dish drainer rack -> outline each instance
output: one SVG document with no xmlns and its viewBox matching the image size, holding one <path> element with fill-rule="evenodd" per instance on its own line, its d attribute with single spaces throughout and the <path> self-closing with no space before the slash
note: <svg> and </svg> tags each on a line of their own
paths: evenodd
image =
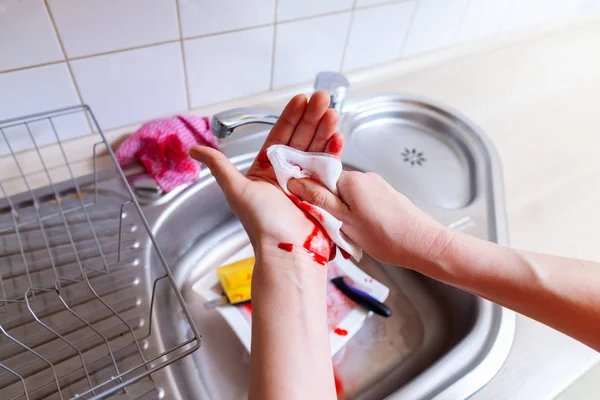
<svg viewBox="0 0 600 400">
<path fill-rule="evenodd" d="M 4 121 L 0 121 L 0 170 L 4 176 L 13 172 L 13 179 L 0 183 L 0 399 L 79 398 L 161 398 L 164 394 L 153 379 L 165 367 L 200 348 L 200 336 L 147 221 L 124 173 L 89 107 L 81 105 Z M 188 324 L 191 337 L 171 348 L 162 348 L 153 331 L 153 304 L 173 294 L 183 322 Z M 83 140 L 65 140 L 77 129 L 87 129 L 101 139 L 92 146 L 89 157 L 81 154 L 86 150 L 76 146 Z M 154 251 L 161 265 L 144 265 L 143 253 Z M 28 140 L 31 151 L 18 153 L 18 147 Z M 80 169 L 88 167 L 94 172 L 81 178 Z M 111 169 L 100 169 L 99 164 L 113 165 Z"/>
</svg>

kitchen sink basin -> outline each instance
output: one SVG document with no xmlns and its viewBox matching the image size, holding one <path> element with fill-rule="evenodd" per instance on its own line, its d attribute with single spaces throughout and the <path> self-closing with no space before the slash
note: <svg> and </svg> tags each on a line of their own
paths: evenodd
<svg viewBox="0 0 600 400">
<path fill-rule="evenodd" d="M 66 398 L 99 394 L 91 388 L 106 380 L 117 398 L 222 399 L 246 399 L 250 358 L 235 334 L 215 310 L 204 310 L 201 297 L 191 289 L 194 283 L 248 244 L 247 236 L 229 208 L 223 194 L 206 168 L 202 170 L 199 181 L 161 196 L 157 191 L 137 190 L 138 200 L 161 251 L 164 261 L 144 232 L 144 222 L 133 210 L 125 188 L 111 169 L 77 180 L 79 189 L 72 191 L 74 180 L 34 191 L 41 207 L 32 207 L 33 192 L 13 198 L 22 219 L 48 209 L 67 208 L 78 202 L 88 217 L 73 212 L 60 219 L 58 212 L 42 222 L 48 234 L 46 248 L 55 255 L 56 265 L 47 262 L 41 235 L 29 226 L 23 243 L 25 253 L 19 254 L 16 237 L 6 229 L 1 229 L 2 296 L 20 298 L 17 290 L 28 286 L 25 277 L 40 286 L 58 276 L 66 283 L 61 297 L 52 287 L 32 296 L 33 308 L 28 311 L 23 303 L 3 304 L 0 324 L 5 335 L 0 337 L 0 398 L 57 398 L 60 389 Z M 394 312 L 391 318 L 368 317 L 362 328 L 334 358 L 335 372 L 343 387 L 340 398 L 465 399 L 481 388 L 497 373 L 509 353 L 515 331 L 515 313 L 473 295 L 396 266 L 382 264 L 366 255 L 358 266 L 391 289 L 387 302 Z M 444 225 L 503 245 L 507 242 L 500 166 L 491 144 L 473 124 L 447 108 L 410 96 L 388 95 L 346 101 L 340 127 L 346 134 L 346 148 L 342 161 L 346 169 L 376 172 Z M 247 170 L 269 131 L 249 125 L 222 142 L 222 150 L 241 171 Z M 178 287 L 201 336 L 200 349 L 163 369 L 154 368 L 176 349 L 189 354 L 198 344 L 180 298 L 167 282 L 163 260 L 170 268 L 169 282 Z M 147 188 L 148 177 L 133 168 L 125 171 L 133 188 Z M 0 225 L 15 218 L 14 208 L 0 200 Z M 127 386 L 127 370 L 137 374 L 141 367 L 150 376 Z M 91 218 L 99 229 L 97 238 L 84 231 Z M 23 273 L 23 260 L 37 263 L 30 276 Z M 63 336 L 41 327 L 41 320 L 54 324 Z M 95 240 L 98 251 L 84 247 Z M 72 250 L 81 250 L 81 260 L 73 256 Z M 107 270 L 98 269 L 101 257 Z M 88 274 L 85 283 L 77 277 Z"/>
<path fill-rule="evenodd" d="M 355 337 L 334 358 L 336 373 L 344 388 L 341 398 L 378 399 L 386 397 L 409 399 L 442 398 L 453 399 L 466 398 L 486 384 L 497 372 L 508 355 L 514 335 L 515 317 L 512 312 L 478 297 L 401 268 L 382 264 L 367 256 L 358 264 L 368 273 L 392 289 L 387 302 L 394 311 L 392 318 L 370 317 Z M 507 242 L 500 168 L 496 155 L 484 136 L 469 122 L 444 108 L 419 98 L 391 95 L 346 102 L 341 124 L 347 145 L 343 158 L 344 168 L 378 173 L 439 221 L 451 227 L 488 240 L 503 243 Z M 202 348 L 166 371 L 159 380 L 170 393 L 169 398 L 243 399 L 247 395 L 248 375 L 248 354 L 227 324 L 214 310 L 204 310 L 200 296 L 190 289 L 196 281 L 248 244 L 247 236 L 231 212 L 220 189 L 205 169 L 199 182 L 177 194 L 145 205 L 144 210 L 153 224 L 154 232 L 202 336 Z M 269 131 L 249 128 L 235 133 L 221 148 L 241 171 L 245 171 L 251 163 Z M 183 316 L 170 309 L 172 299 L 156 305 L 156 324 L 160 330 L 158 346 L 167 347 L 190 335 L 185 329 L 178 329 Z M 147 265 L 158 263 L 154 254 L 147 252 Z"/>
</svg>

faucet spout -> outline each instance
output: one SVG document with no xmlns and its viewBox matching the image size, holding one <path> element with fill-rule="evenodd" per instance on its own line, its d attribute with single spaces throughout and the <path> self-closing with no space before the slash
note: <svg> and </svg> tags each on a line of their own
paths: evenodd
<svg viewBox="0 0 600 400">
<path fill-rule="evenodd" d="M 270 111 L 256 108 L 243 107 L 227 110 L 213 115 L 212 120 L 212 130 L 214 135 L 221 139 L 228 138 L 233 132 L 237 128 L 244 125 L 257 123 L 261 124 L 274 125 L 280 116 Z M 329 92 L 330 96 L 330 108 L 335 108 L 340 114 L 349 88 L 349 82 L 345 76 L 339 73 L 333 72 L 320 72 L 317 76 L 315 82 L 315 91 L 320 90 L 325 90 Z"/>
<path fill-rule="evenodd" d="M 232 132 L 237 128 L 244 125 L 256 123 L 263 124 L 274 125 L 279 116 L 271 111 L 255 108 L 243 107 L 228 110 L 215 114 L 212 118 L 212 131 L 217 137 L 222 139 L 231 136 Z"/>
</svg>

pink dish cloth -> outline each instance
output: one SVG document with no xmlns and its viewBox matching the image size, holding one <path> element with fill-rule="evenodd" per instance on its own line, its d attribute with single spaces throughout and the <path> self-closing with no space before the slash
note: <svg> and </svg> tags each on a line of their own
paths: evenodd
<svg viewBox="0 0 600 400">
<path fill-rule="evenodd" d="M 122 165 L 138 159 L 144 166 L 146 170 L 155 180 L 166 193 L 179 185 L 197 180 L 202 165 L 191 158 L 188 153 L 191 147 L 197 145 L 208 146 L 219 150 L 218 141 L 210 129 L 210 122 L 207 117 L 189 116 L 181 115 L 169 118 L 154 120 L 144 124 L 132 135 L 123 142 L 116 152 L 117 161 Z"/>
</svg>

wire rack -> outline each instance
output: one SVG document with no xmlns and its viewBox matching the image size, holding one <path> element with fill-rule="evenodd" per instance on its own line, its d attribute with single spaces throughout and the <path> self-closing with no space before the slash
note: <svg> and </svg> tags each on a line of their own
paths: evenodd
<svg viewBox="0 0 600 400">
<path fill-rule="evenodd" d="M 0 399 L 81 398 L 161 398 L 164 393 L 155 385 L 154 378 L 157 371 L 188 355 L 200 347 L 200 337 L 142 210 L 90 108 L 82 105 L 0 122 L 0 171 L 3 176 L 13 174 L 13 178 L 0 183 Z M 152 327 L 153 305 L 165 291 L 173 291 L 191 336 L 172 348 L 162 349 L 155 342 Z M 89 149 L 83 149 L 77 140 L 65 140 L 83 131 L 97 134 L 101 140 Z M 161 265 L 144 265 L 142 252 L 155 252 Z M 80 171 L 90 164 L 92 173 L 82 177 Z M 33 151 L 19 153 L 26 146 Z M 105 164 L 112 165 L 110 169 L 100 169 Z"/>
</svg>

